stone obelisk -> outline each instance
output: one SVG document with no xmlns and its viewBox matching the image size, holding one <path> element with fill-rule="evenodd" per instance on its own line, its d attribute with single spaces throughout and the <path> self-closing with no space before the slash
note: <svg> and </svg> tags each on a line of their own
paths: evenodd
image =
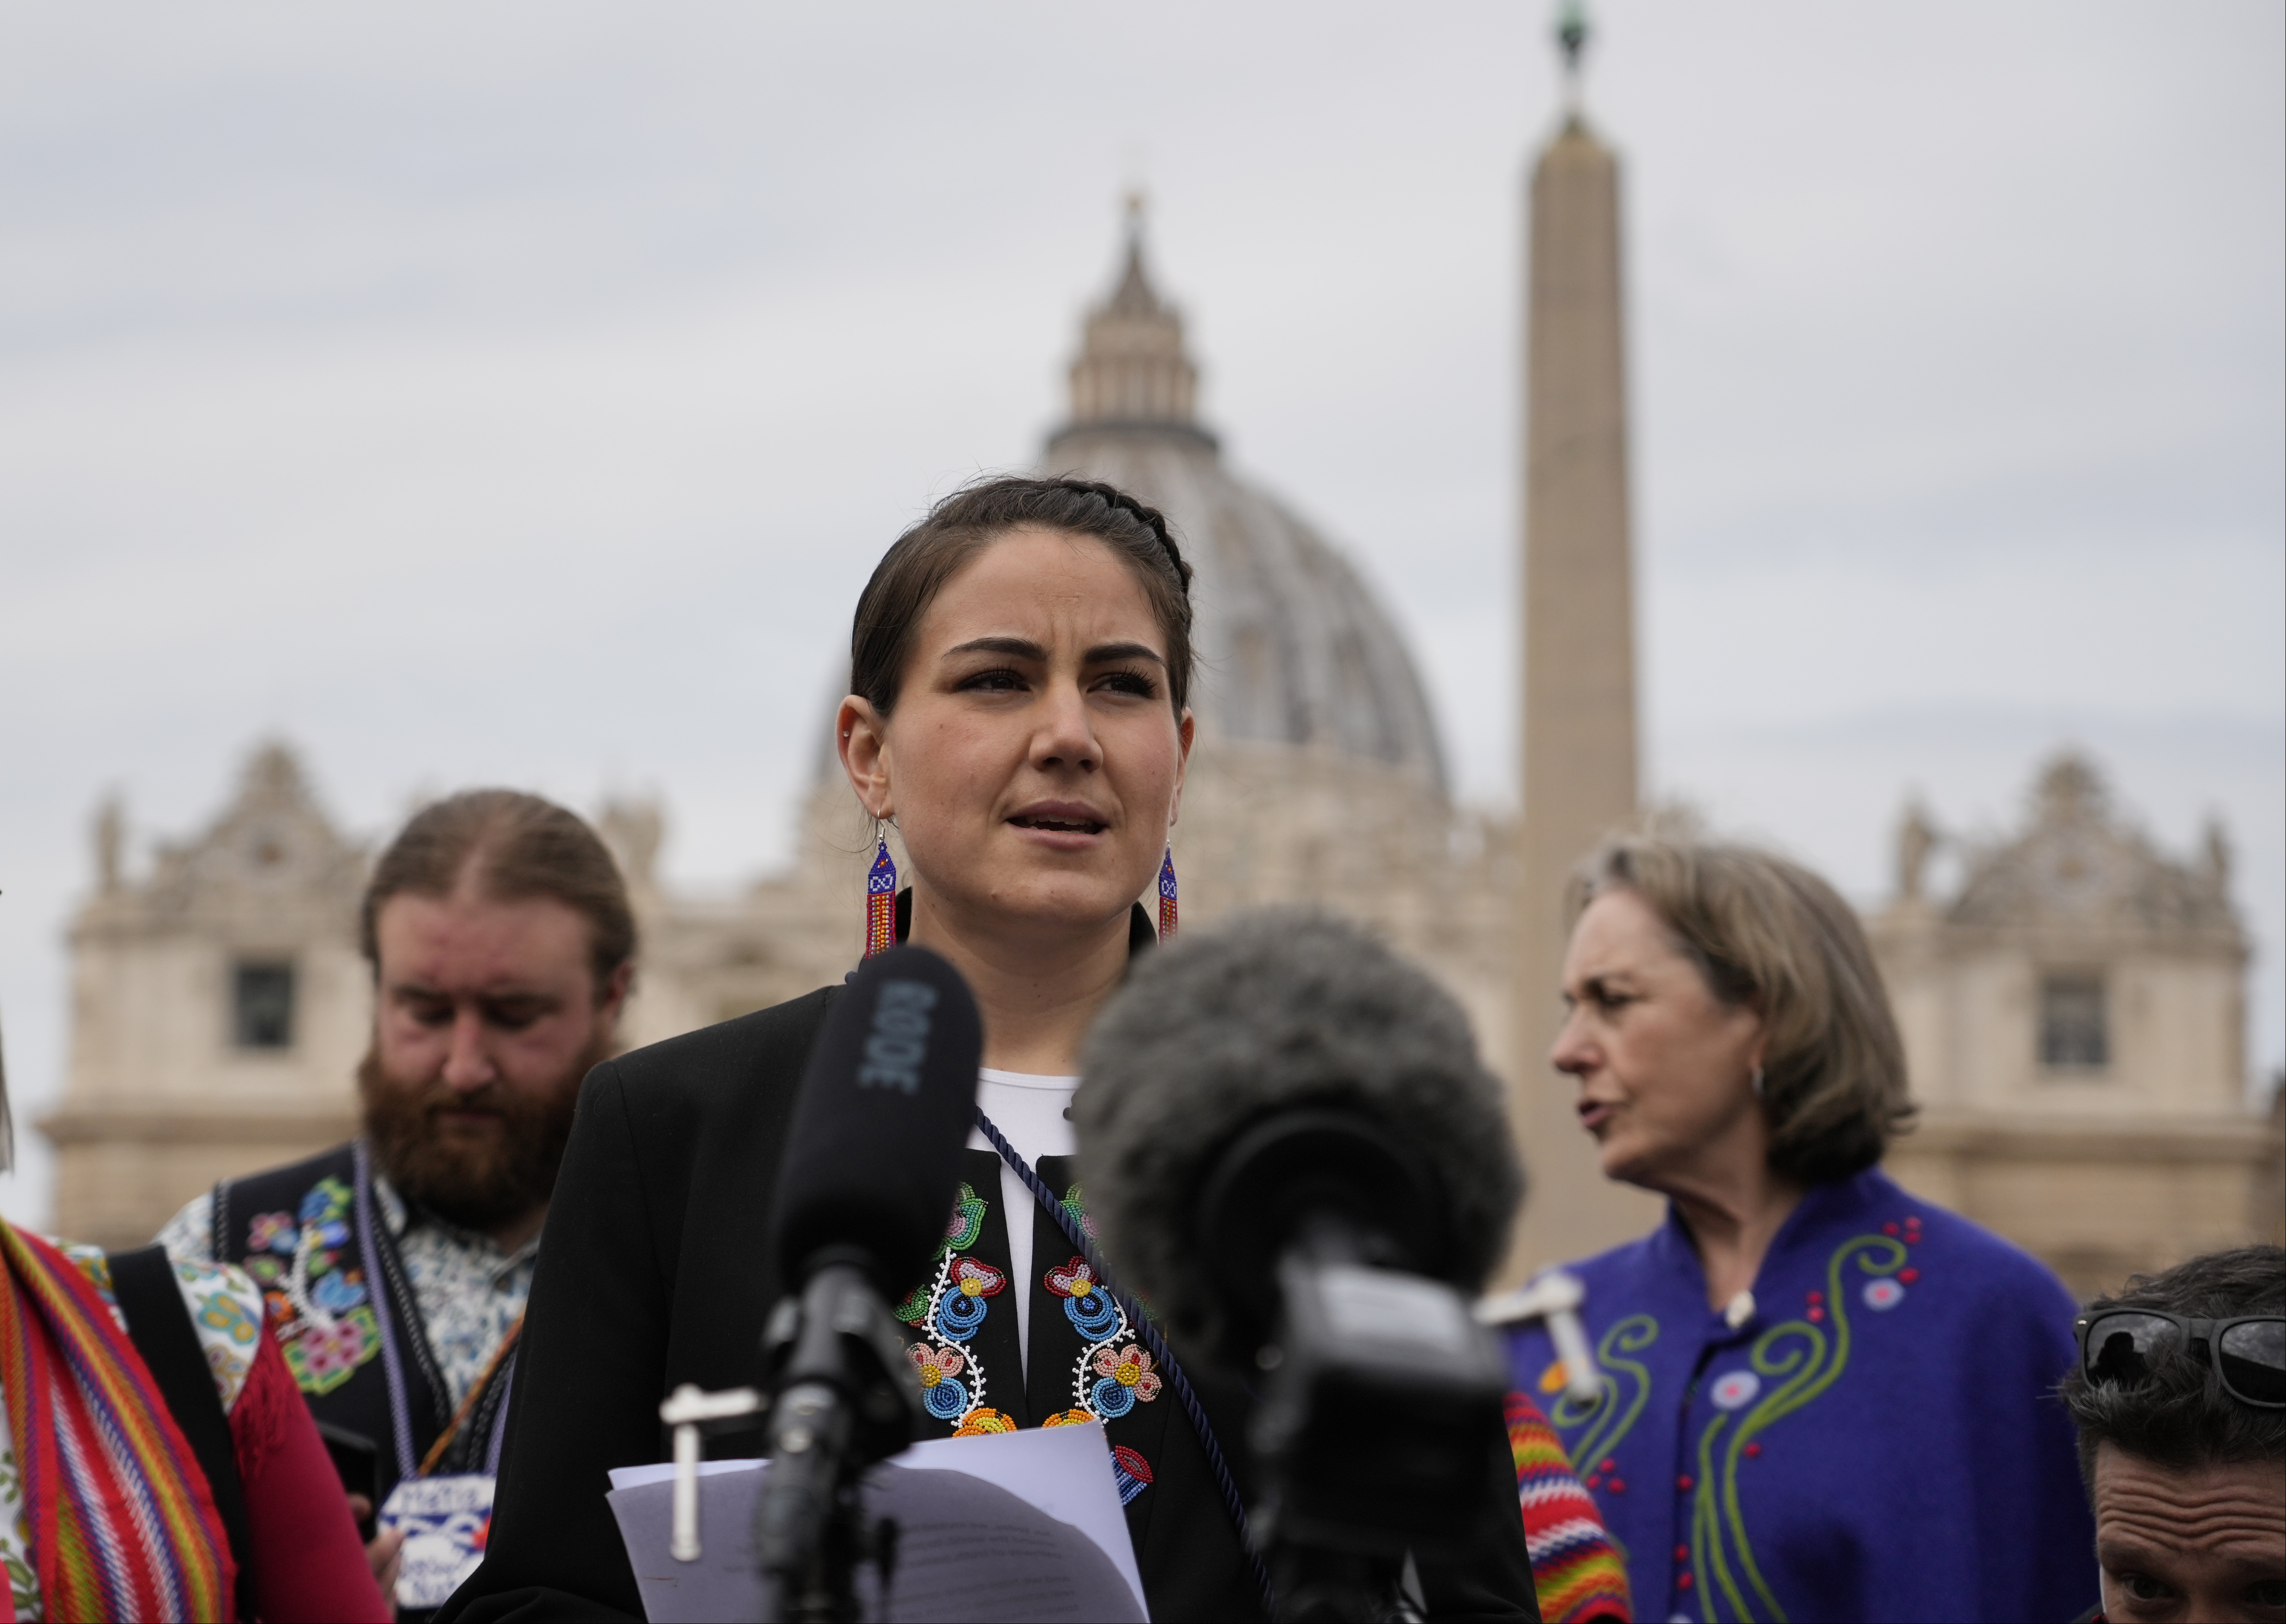
<svg viewBox="0 0 2286 1624">
<path fill-rule="evenodd" d="M 1618 164 L 1612 153 L 1589 132 L 1579 111 L 1578 73 L 1586 26 L 1576 8 L 1567 8 L 1557 34 L 1567 57 L 1568 106 L 1565 125 L 1540 157 L 1530 179 L 1524 392 L 1522 830 L 1511 1108 L 1532 1186 L 1510 1259 L 1510 1276 L 1601 1249 L 1650 1229 L 1659 1204 L 1643 1193 L 1605 1181 L 1573 1109 L 1574 1086 L 1546 1061 L 1562 1018 L 1559 982 L 1566 926 L 1565 891 L 1573 865 L 1636 809 L 1637 756 Z"/>
</svg>

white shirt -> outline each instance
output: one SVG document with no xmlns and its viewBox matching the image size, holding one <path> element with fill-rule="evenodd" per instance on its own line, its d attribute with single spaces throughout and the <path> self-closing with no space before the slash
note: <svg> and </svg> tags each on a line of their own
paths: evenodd
<svg viewBox="0 0 2286 1624">
<path fill-rule="evenodd" d="M 980 1068 L 977 1105 L 1025 1160 L 1036 1169 L 1043 1157 L 1071 1155 L 1075 1149 L 1074 1129 L 1065 1115 L 1080 1079 Z M 1000 1191 L 1010 1249 L 1011 1275 L 1020 1344 L 1029 1381 L 1029 1316 L 1032 1271 L 1035 1197 L 1015 1170 L 1000 1160 Z M 997 1152 L 979 1128 L 972 1130 L 968 1147 Z"/>
</svg>

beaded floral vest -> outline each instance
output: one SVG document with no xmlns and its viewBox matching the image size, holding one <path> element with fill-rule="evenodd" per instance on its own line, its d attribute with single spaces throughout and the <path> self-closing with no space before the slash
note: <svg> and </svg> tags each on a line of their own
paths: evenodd
<svg viewBox="0 0 2286 1624">
<path fill-rule="evenodd" d="M 272 1328 L 312 1415 L 320 1422 L 364 1436 L 376 1446 L 377 1489 L 382 1498 L 422 1458 L 452 1419 L 447 1383 L 427 1336 L 410 1283 L 351 1145 L 215 1187 L 211 1241 L 215 1257 L 242 1266 L 264 1289 Z M 493 1439 L 504 1417 L 513 1360 L 496 1371 L 435 1470 L 445 1473 L 484 1470 Z"/>
<path fill-rule="evenodd" d="M 1013 1218 L 1032 1225 L 1034 1279 L 1012 1280 L 1007 1214 L 1002 1209 L 999 1159 L 993 1152 L 971 1149 L 965 1154 L 962 1183 L 927 1281 L 896 1307 L 922 1386 L 932 1436 L 959 1436 L 1100 1421 L 1112 1447 L 1115 1476 L 1139 1549 L 1154 1470 L 1169 1424 L 1186 1425 L 1176 1404 L 1163 1400 L 1163 1379 L 1128 1318 L 1050 1214 L 1030 1201 Z M 1071 1216 L 1092 1235 L 1071 1156 L 1049 1156 L 1036 1169 Z M 1029 1370 L 1020 1358 L 1015 1292 L 1029 1294 Z"/>
</svg>

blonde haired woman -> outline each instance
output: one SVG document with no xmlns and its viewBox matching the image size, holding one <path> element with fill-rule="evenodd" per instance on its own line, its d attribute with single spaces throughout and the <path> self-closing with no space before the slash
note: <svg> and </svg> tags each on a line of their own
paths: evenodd
<svg viewBox="0 0 2286 1624">
<path fill-rule="evenodd" d="M 1754 849 L 1660 834 L 1616 839 L 1585 868 L 1561 989 L 1569 1011 L 1549 1059 L 1577 1083 L 1580 1121 L 1596 1141 L 1604 1174 L 1668 1196 L 1667 1220 L 1646 1237 L 1569 1267 L 1588 1288 L 1584 1315 L 1604 1370 L 1600 1400 L 1556 1402 L 1551 1419 L 1628 1559 L 1638 1617 L 1718 1620 L 2067 1619 L 2095 1600 L 2093 1534 L 2055 1384 L 2073 1363 L 2073 1301 L 2045 1266 L 1996 1236 L 1904 1191 L 1879 1170 L 1883 1149 L 1911 1116 L 1902 1048 L 1873 959 L 1856 915 L 1828 884 L 1802 867 Z M 1517 1334 L 1510 1354 L 1522 1389 L 1552 1394 L 1563 1378 L 1543 1332 Z"/>
</svg>

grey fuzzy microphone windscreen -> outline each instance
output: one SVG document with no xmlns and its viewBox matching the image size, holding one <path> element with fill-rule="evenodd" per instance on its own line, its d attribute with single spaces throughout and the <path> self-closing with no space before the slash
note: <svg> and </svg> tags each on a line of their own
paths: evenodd
<svg viewBox="0 0 2286 1624">
<path fill-rule="evenodd" d="M 1357 926 L 1313 910 L 1267 909 L 1186 936 L 1143 958 L 1090 1031 L 1072 1112 L 1086 1206 L 1114 1272 L 1178 1334 L 1216 1322 L 1196 1222 L 1201 1194 L 1222 1154 L 1251 1126 L 1279 1112 L 1325 1108 L 1366 1117 L 1410 1155 L 1443 1197 L 1450 1253 L 1424 1269 L 1465 1291 L 1479 1290 L 1502 1255 L 1523 1185 L 1497 1080 L 1483 1068 L 1463 1010 L 1439 985 Z"/>
</svg>

